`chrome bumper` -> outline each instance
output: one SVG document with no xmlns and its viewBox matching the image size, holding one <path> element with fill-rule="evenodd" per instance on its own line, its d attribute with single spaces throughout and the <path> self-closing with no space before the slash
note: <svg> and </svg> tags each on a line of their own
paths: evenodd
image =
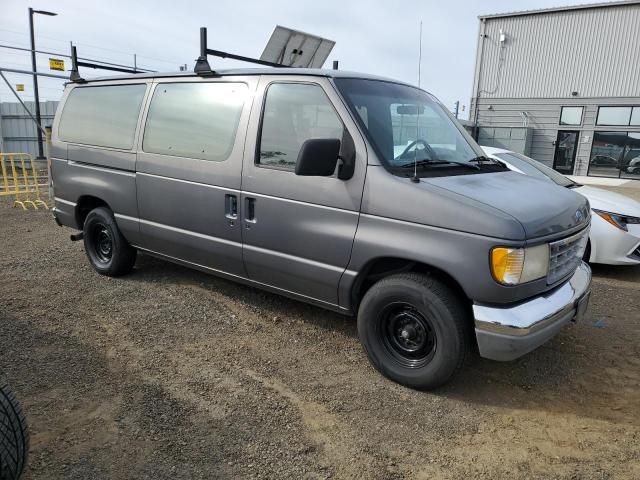
<svg viewBox="0 0 640 480">
<path fill-rule="evenodd" d="M 569 280 L 558 288 L 514 306 L 502 308 L 473 304 L 476 337 L 481 357 L 502 361 L 513 360 L 535 349 L 557 334 L 560 329 L 571 320 L 578 320 L 583 316 L 588 304 L 591 282 L 591 268 L 583 261 Z"/>
</svg>

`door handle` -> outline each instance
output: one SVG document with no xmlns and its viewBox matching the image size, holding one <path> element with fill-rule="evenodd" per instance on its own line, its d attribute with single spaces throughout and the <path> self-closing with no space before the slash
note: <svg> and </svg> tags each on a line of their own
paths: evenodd
<svg viewBox="0 0 640 480">
<path fill-rule="evenodd" d="M 236 195 L 230 194 L 225 194 L 225 217 L 231 220 L 236 220 L 238 217 L 238 200 Z"/>
<path fill-rule="evenodd" d="M 245 216 L 245 221 L 251 223 L 256 223 L 255 206 L 256 201 L 255 198 L 252 198 L 248 197 L 244 200 L 246 201 Z"/>
</svg>

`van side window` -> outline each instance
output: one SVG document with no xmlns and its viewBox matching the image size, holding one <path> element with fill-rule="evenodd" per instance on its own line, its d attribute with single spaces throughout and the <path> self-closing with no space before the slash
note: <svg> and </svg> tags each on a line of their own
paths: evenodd
<svg viewBox="0 0 640 480">
<path fill-rule="evenodd" d="M 265 166 L 275 167 L 293 171 L 301 146 L 306 140 L 314 138 L 343 138 L 344 127 L 328 98 L 320 86 L 311 84 L 281 83 L 276 83 L 269 86 L 264 107 L 259 150 L 259 155 L 255 162 Z"/>
<path fill-rule="evenodd" d="M 146 84 L 127 84 L 123 85 L 84 87 L 77 87 L 71 91 L 64 106 L 60 122 L 59 131 L 60 139 L 67 142 L 131 150 L 133 146 L 136 127 L 142 102 L 146 89 Z"/>
<path fill-rule="evenodd" d="M 202 82 L 198 83 L 165 83 L 157 85 L 150 105 L 144 133 L 143 148 L 144 152 L 215 161 L 225 161 L 229 156 L 233 148 L 240 117 L 248 91 L 247 85 L 243 83 L 217 83 Z"/>
</svg>

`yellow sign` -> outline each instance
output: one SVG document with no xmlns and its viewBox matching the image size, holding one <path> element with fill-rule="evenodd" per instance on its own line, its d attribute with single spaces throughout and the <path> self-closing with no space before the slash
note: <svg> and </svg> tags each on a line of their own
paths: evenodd
<svg viewBox="0 0 640 480">
<path fill-rule="evenodd" d="M 59 59 L 49 58 L 49 66 L 51 70 L 58 70 L 63 71 L 65 70 L 64 65 L 64 60 Z"/>
<path fill-rule="evenodd" d="M 25 89 L 25 88 L 24 84 L 16 84 L 16 90 L 19 91 L 24 91 Z"/>
</svg>

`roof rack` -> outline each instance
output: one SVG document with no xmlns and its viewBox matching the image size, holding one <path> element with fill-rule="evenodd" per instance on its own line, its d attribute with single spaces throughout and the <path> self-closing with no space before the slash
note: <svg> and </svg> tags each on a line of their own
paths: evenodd
<svg viewBox="0 0 640 480">
<path fill-rule="evenodd" d="M 207 27 L 200 27 L 200 54 L 196 61 L 196 62 L 193 72 L 201 76 L 208 76 L 215 75 L 215 71 L 210 66 L 207 56 L 210 55 L 216 56 L 222 58 L 228 58 L 241 61 L 278 68 L 286 67 L 285 65 L 249 57 L 234 54 L 217 50 L 207 48 Z"/>
<path fill-rule="evenodd" d="M 208 61 L 208 55 L 232 59 L 255 64 L 277 68 L 286 68 L 290 66 L 282 63 L 278 63 L 256 58 L 248 57 L 208 48 L 207 43 L 207 27 L 200 27 L 200 54 L 197 59 L 194 68 L 194 73 L 200 76 L 212 76 L 217 74 L 211 67 Z M 143 70 L 136 68 L 128 68 L 111 64 L 82 61 L 78 59 L 76 46 L 71 45 L 71 58 L 72 68 L 70 74 L 70 80 L 75 83 L 85 83 L 86 81 L 79 73 L 79 67 L 85 67 L 110 71 L 134 74 L 139 73 L 156 73 L 152 70 Z M 327 41 L 330 45 L 328 51 L 325 51 L 320 63 L 324 62 L 335 42 L 313 36 L 318 42 Z M 311 35 L 281 27 L 276 27 L 276 33 L 279 29 L 290 33 L 289 40 L 293 34 L 302 35 L 306 37 L 311 37 Z M 303 52 L 301 48 L 293 49 L 293 55 L 302 56 Z M 338 62 L 334 60 L 333 65 L 334 70 L 338 70 Z M 285 42 L 281 55 L 283 55 L 287 46 Z M 320 45 L 316 45 L 316 53 Z"/>
<path fill-rule="evenodd" d="M 72 68 L 70 74 L 70 80 L 75 83 L 84 83 L 87 81 L 79 75 L 79 67 L 85 67 L 118 72 L 135 74 L 136 73 L 149 73 L 150 71 L 146 70 L 142 70 L 135 68 L 129 68 L 114 66 L 109 64 L 95 63 L 78 60 L 76 47 L 72 45 L 71 48 L 71 58 Z"/>
</svg>

